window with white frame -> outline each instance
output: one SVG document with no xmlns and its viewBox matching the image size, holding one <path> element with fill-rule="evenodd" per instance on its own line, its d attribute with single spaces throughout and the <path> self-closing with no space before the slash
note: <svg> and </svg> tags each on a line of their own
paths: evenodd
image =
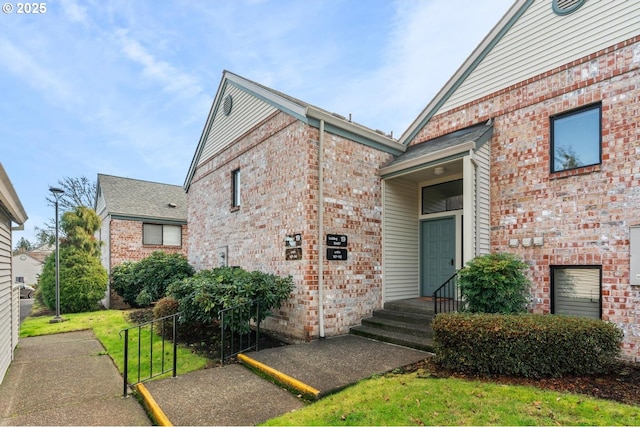
<svg viewBox="0 0 640 427">
<path fill-rule="evenodd" d="M 152 224 L 145 223 L 143 226 L 143 245 L 150 245 L 175 246 L 181 246 L 181 237 L 182 228 L 180 225 Z"/>
<path fill-rule="evenodd" d="M 601 164 L 601 105 L 597 104 L 551 117 L 551 172 L 557 172 L 587 166 Z"/>
<path fill-rule="evenodd" d="M 551 266 L 551 290 L 552 294 L 551 307 L 551 313 L 556 314 L 576 315 L 601 319 L 601 266 Z"/>
</svg>

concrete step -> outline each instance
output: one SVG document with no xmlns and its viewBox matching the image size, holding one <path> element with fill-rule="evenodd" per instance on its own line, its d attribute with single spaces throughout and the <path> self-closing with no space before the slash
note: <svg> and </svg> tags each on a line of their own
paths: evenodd
<svg viewBox="0 0 640 427">
<path fill-rule="evenodd" d="M 350 333 L 357 335 L 385 342 L 430 352 L 434 352 L 434 347 L 432 339 L 426 336 L 422 337 L 383 329 L 370 327 L 370 326 L 363 325 L 355 326 L 350 329 Z"/>
<path fill-rule="evenodd" d="M 425 314 L 412 312 L 400 311 L 385 309 L 378 309 L 373 311 L 373 317 L 382 318 L 392 320 L 409 324 L 415 324 L 422 325 L 431 323 L 433 319 L 433 314 Z"/>
<path fill-rule="evenodd" d="M 431 338 L 433 334 L 431 326 L 431 319 L 423 316 L 421 320 L 414 317 L 410 317 L 408 322 L 406 314 L 400 315 L 395 312 L 384 311 L 375 311 L 373 317 L 362 319 L 361 324 L 364 326 L 420 337 L 426 337 Z"/>
</svg>

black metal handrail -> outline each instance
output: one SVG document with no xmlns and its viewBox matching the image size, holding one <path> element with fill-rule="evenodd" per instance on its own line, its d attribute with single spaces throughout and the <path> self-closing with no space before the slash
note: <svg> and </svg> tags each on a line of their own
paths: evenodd
<svg viewBox="0 0 640 427">
<path fill-rule="evenodd" d="M 137 338 L 137 381 L 131 384 L 137 384 L 151 379 L 172 371 L 173 378 L 177 377 L 177 320 L 180 313 L 171 315 L 145 322 L 135 326 L 121 330 L 119 334 L 120 338 L 124 335 L 124 349 L 123 396 L 127 397 L 129 384 L 128 380 L 130 364 L 129 352 L 130 331 L 138 332 L 131 338 L 135 341 Z M 167 368 L 165 349 L 166 335 L 171 335 L 172 348 L 171 367 Z M 147 356 L 149 364 L 148 375 L 142 376 L 142 364 L 143 356 Z M 149 348 L 147 353 L 143 355 L 142 348 L 143 335 L 145 340 L 148 340 Z M 159 344 L 160 348 L 160 356 L 156 353 L 154 358 L 154 346 Z M 171 323 L 171 330 L 168 329 L 167 323 Z M 159 362 L 155 364 L 156 371 L 154 371 L 154 361 Z M 158 371 L 158 364 L 161 366 Z"/>
<path fill-rule="evenodd" d="M 251 319 L 259 319 L 260 309 L 259 301 L 256 300 L 223 309 L 219 311 L 221 350 L 220 354 L 221 366 L 228 359 L 246 351 L 254 350 L 259 351 L 259 344 L 260 323 L 256 320 L 255 335 L 255 340 L 252 340 Z M 256 308 L 255 318 L 251 308 L 254 304 Z M 229 332 L 229 343 L 225 338 L 227 334 L 227 328 Z M 229 347 L 228 352 L 225 348 L 225 344 Z M 249 309 L 245 308 L 249 305 Z"/>
<path fill-rule="evenodd" d="M 458 311 L 462 302 L 462 296 L 457 283 L 459 270 L 452 276 L 437 289 L 433 292 L 434 308 L 434 313 Z"/>
</svg>

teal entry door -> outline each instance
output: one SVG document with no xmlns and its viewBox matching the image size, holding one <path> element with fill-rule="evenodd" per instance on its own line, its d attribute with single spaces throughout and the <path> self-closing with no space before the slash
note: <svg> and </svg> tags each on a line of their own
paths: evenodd
<svg viewBox="0 0 640 427">
<path fill-rule="evenodd" d="M 431 220 L 426 220 L 421 222 L 421 245 L 420 264 L 421 296 L 432 296 L 433 292 L 450 278 L 455 272 L 455 217 L 445 217 Z"/>
</svg>

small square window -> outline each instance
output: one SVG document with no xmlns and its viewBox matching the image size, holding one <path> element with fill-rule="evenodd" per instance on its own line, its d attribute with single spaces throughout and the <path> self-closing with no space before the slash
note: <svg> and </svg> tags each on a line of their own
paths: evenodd
<svg viewBox="0 0 640 427">
<path fill-rule="evenodd" d="M 552 290 L 551 311 L 554 314 L 561 314 L 582 316 L 596 318 L 601 318 L 601 266 L 551 266 L 551 286 Z"/>
<path fill-rule="evenodd" d="M 551 117 L 551 171 L 556 172 L 594 165 L 601 164 L 601 105 L 597 105 Z"/>
<path fill-rule="evenodd" d="M 237 169 L 232 172 L 232 208 L 236 208 L 240 207 L 240 169 Z"/>
</svg>

